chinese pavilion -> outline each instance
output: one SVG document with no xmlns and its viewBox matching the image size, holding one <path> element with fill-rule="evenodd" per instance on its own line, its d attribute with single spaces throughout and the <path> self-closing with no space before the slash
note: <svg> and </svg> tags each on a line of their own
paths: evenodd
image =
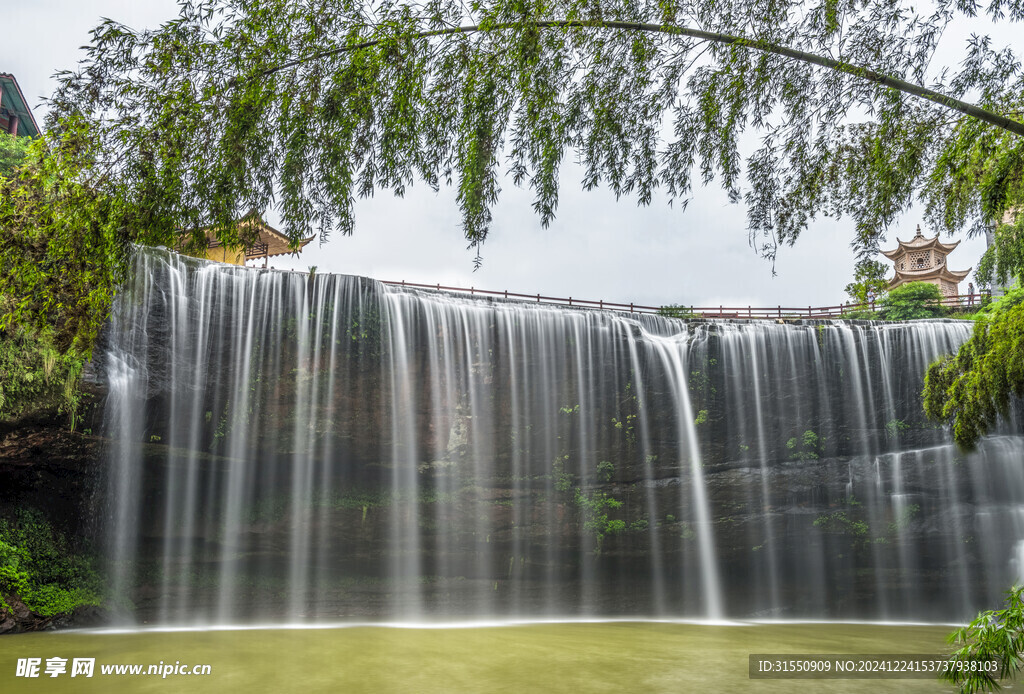
<svg viewBox="0 0 1024 694">
<path fill-rule="evenodd" d="M 918 224 L 914 238 L 906 243 L 897 239 L 898 247 L 890 251 L 883 251 L 884 255 L 894 262 L 895 275 L 889 282 L 889 290 L 909 282 L 926 282 L 938 285 L 943 296 L 955 296 L 959 294 L 958 284 L 970 273 L 971 267 L 963 271 L 952 271 L 946 265 L 946 257 L 959 245 L 960 241 L 946 244 L 939 241 L 937 236 L 928 240 L 924 237 Z"/>
</svg>

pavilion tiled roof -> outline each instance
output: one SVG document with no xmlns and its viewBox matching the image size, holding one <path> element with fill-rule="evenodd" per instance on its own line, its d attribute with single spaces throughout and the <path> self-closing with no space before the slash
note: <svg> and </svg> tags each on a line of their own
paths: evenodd
<svg viewBox="0 0 1024 694">
<path fill-rule="evenodd" d="M 947 254 L 956 248 L 960 242 L 959 240 L 952 243 L 944 243 L 938 240 L 938 236 L 931 239 L 926 239 L 921 231 L 919 224 L 915 236 L 909 241 L 905 242 L 897 239 L 898 247 L 889 251 L 882 251 L 883 255 L 893 260 L 903 254 L 913 250 L 921 250 L 935 248 L 941 250 Z"/>
</svg>

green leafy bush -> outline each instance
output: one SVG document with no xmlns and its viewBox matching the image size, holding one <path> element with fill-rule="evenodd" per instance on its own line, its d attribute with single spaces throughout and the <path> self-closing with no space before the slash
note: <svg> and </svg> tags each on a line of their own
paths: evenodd
<svg viewBox="0 0 1024 694">
<path fill-rule="evenodd" d="M 52 528 L 39 511 L 21 511 L 13 521 L 0 520 L 0 594 L 7 595 L 15 594 L 33 611 L 43 616 L 50 616 L 70 612 L 79 605 L 98 605 L 101 601 L 101 580 L 94 568 L 90 557 L 74 552 L 64 536 Z"/>
<path fill-rule="evenodd" d="M 948 310 L 940 303 L 943 298 L 941 291 L 937 285 L 925 282 L 912 282 L 898 286 L 890 291 L 880 302 L 880 317 L 886 320 L 908 320 L 941 317 L 948 315 Z"/>
<path fill-rule="evenodd" d="M 812 430 L 806 430 L 799 438 L 795 437 L 789 439 L 785 445 L 790 452 L 789 460 L 817 460 L 820 456 L 824 440 L 820 437 Z"/>
<path fill-rule="evenodd" d="M 0 607 L 9 607 L 3 597 L 7 594 L 14 593 L 19 595 L 24 593 L 28 585 L 28 576 L 22 568 L 26 561 L 26 556 L 21 549 L 0 539 Z"/>
<path fill-rule="evenodd" d="M 1012 291 L 979 313 L 970 339 L 962 345 L 957 354 L 942 357 L 928 367 L 923 394 L 925 412 L 930 418 L 951 424 L 955 442 L 964 450 L 970 450 L 1000 417 L 1008 413 L 1011 395 L 1024 396 L 1024 287 Z"/>
<path fill-rule="evenodd" d="M 657 314 L 664 317 L 684 319 L 697 318 L 701 317 L 700 315 L 691 311 L 689 307 L 678 305 L 680 304 L 669 304 L 659 308 Z"/>
<path fill-rule="evenodd" d="M 0 132 L 0 177 L 10 177 L 14 175 L 17 167 L 21 165 L 28 153 L 28 145 L 32 139 L 25 137 L 19 137 Z"/>
<path fill-rule="evenodd" d="M 73 428 L 81 397 L 78 384 L 84 363 L 84 356 L 73 349 L 61 354 L 57 348 L 48 329 L 34 331 L 21 325 L 10 325 L 0 329 L 0 421 L 13 421 L 38 412 L 55 411 L 67 415 Z M 4 312 L 5 297 L 0 294 L 0 313 Z"/>
<path fill-rule="evenodd" d="M 600 555 L 604 539 L 607 535 L 620 533 L 626 529 L 626 524 L 624 520 L 609 518 L 609 512 L 623 506 L 622 502 L 602 491 L 582 491 L 577 487 L 574 492 L 574 501 L 581 513 L 584 531 L 592 534 L 596 542 L 595 553 Z"/>
</svg>

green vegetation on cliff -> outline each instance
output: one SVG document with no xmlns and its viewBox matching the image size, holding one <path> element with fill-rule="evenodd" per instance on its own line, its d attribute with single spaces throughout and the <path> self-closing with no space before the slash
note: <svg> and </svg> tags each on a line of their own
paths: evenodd
<svg viewBox="0 0 1024 694">
<path fill-rule="evenodd" d="M 42 336 L 50 336 L 60 353 L 89 354 L 110 309 L 115 287 L 129 275 L 132 243 L 139 236 L 134 227 L 145 228 L 145 220 L 134 218 L 131 209 L 120 203 L 117 196 L 100 192 L 92 170 L 100 154 L 88 125 L 77 119 L 68 121 L 59 135 L 49 135 L 32 142 L 16 176 L 0 179 L 0 296 L 5 297 L 0 314 L 0 330 L 10 331 L 14 325 Z"/>
<path fill-rule="evenodd" d="M 44 617 L 69 613 L 80 605 L 100 605 L 102 591 L 101 580 L 89 555 L 75 552 L 65 536 L 54 528 L 39 511 L 21 509 L 13 520 L 0 519 L 0 609 L 9 607 L 6 598 L 15 595 L 32 611 Z"/>
<path fill-rule="evenodd" d="M 925 411 L 931 417 L 951 424 L 955 441 L 961 447 L 969 450 L 1009 409 L 1011 395 L 1024 396 L 1024 287 L 1009 292 L 1002 298 L 979 313 L 971 337 L 956 354 L 943 357 L 931 365 L 927 372 L 923 396 Z"/>
<path fill-rule="evenodd" d="M 73 429 L 81 393 L 77 386 L 84 362 L 77 352 L 61 353 L 53 342 L 51 330 L 33 331 L 19 325 L 11 325 L 0 329 L 0 422 L 11 422 L 33 414 L 55 412 L 67 415 Z M 0 305 L 6 301 L 6 297 L 0 296 Z"/>
<path fill-rule="evenodd" d="M 0 178 L 0 412 L 0 422 L 11 421 L 36 412 L 59 410 L 69 415 L 73 426 L 77 400 L 77 382 L 85 361 L 91 353 L 98 332 L 108 316 L 115 288 L 128 274 L 133 225 L 139 224 L 115 196 L 100 193 L 94 179 L 84 171 L 95 162 L 97 155 L 89 129 L 79 120 L 68 120 L 61 135 L 40 138 L 18 150 L 19 166 Z"/>
</svg>

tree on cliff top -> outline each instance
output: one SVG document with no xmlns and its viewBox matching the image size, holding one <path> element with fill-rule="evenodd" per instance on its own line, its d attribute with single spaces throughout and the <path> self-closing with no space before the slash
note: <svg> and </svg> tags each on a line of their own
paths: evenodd
<svg viewBox="0 0 1024 694">
<path fill-rule="evenodd" d="M 909 282 L 893 289 L 880 301 L 880 314 L 883 319 L 897 321 L 941 317 L 947 315 L 948 309 L 941 304 L 943 296 L 938 286 L 927 282 Z"/>
<path fill-rule="evenodd" d="M 863 304 L 887 291 L 888 287 L 888 281 L 885 276 L 888 272 L 889 266 L 879 261 L 869 258 L 863 258 L 856 263 L 854 274 L 854 281 L 846 285 L 845 291 L 855 303 Z"/>
</svg>

